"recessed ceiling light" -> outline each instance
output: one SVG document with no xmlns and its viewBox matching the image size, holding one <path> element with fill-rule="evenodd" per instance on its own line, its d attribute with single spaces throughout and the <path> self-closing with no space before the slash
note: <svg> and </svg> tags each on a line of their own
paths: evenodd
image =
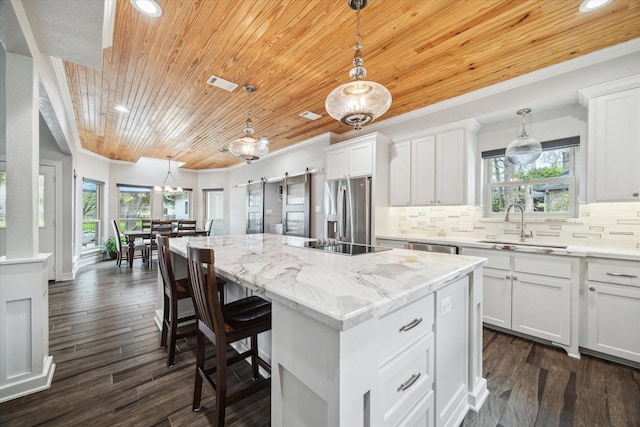
<svg viewBox="0 0 640 427">
<path fill-rule="evenodd" d="M 579 8 L 580 12 L 589 12 L 599 8 L 605 5 L 611 1 L 612 0 L 583 0 Z"/>
<path fill-rule="evenodd" d="M 158 17 L 162 15 L 162 9 L 158 3 L 154 0 L 130 0 L 131 4 L 140 12 L 145 15 L 152 17 Z"/>
<path fill-rule="evenodd" d="M 114 109 L 120 112 L 122 112 L 127 113 L 131 111 L 125 106 L 123 105 L 116 105 L 115 104 Z"/>
</svg>

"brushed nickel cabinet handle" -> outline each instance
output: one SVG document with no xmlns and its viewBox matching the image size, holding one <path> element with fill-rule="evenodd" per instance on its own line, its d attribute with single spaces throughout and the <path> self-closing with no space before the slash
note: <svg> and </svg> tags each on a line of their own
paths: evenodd
<svg viewBox="0 0 640 427">
<path fill-rule="evenodd" d="M 514 281 L 517 281 L 518 280 L 517 276 L 514 276 L 512 277 Z"/>
<path fill-rule="evenodd" d="M 593 287 L 589 287 L 589 291 L 594 291 L 597 290 Z"/>
<path fill-rule="evenodd" d="M 511 279 L 511 277 L 512 276 L 508 275 L 504 277 L 507 279 Z"/>
<path fill-rule="evenodd" d="M 415 319 L 409 323 L 403 326 L 399 329 L 399 332 L 404 332 L 410 330 L 414 328 L 418 325 L 423 321 L 423 318 L 417 318 Z"/>
<path fill-rule="evenodd" d="M 417 373 L 412 375 L 409 379 L 400 385 L 397 390 L 398 392 L 407 390 L 409 388 L 418 380 L 421 375 L 420 373 Z"/>
<path fill-rule="evenodd" d="M 607 272 L 606 274 L 610 276 L 616 277 L 631 278 L 638 278 L 636 277 L 638 276 L 634 275 L 619 273 L 611 273 Z"/>
</svg>

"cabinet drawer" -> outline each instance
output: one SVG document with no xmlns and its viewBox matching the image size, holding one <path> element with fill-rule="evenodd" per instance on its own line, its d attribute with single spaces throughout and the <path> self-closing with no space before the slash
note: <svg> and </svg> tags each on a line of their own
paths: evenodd
<svg viewBox="0 0 640 427">
<path fill-rule="evenodd" d="M 381 365 L 399 353 L 422 336 L 432 332 L 432 327 L 434 320 L 434 295 L 430 294 L 382 317 L 379 324 L 380 336 L 384 341 L 384 344 L 380 350 L 379 364 Z"/>
<path fill-rule="evenodd" d="M 510 270 L 510 254 L 501 251 L 481 250 L 466 248 L 464 248 L 463 253 L 465 255 L 483 257 L 488 259 L 488 263 L 486 267 L 490 268 L 506 270 Z"/>
<path fill-rule="evenodd" d="M 379 393 L 381 397 L 382 411 L 384 415 L 384 426 L 395 426 L 423 396 L 432 390 L 433 376 L 433 362 L 434 334 L 432 333 L 416 342 L 400 355 L 392 360 L 381 368 L 379 376 Z"/>
<path fill-rule="evenodd" d="M 558 278 L 572 278 L 572 267 L 574 259 L 570 257 L 554 256 L 548 256 L 542 255 L 538 256 L 514 254 L 514 272 L 527 273 Z"/>
<path fill-rule="evenodd" d="M 607 260 L 590 260 L 588 263 L 588 280 L 593 281 L 597 281 L 607 283 L 627 285 L 640 287 L 640 263 L 636 262 L 630 262 Z"/>
</svg>

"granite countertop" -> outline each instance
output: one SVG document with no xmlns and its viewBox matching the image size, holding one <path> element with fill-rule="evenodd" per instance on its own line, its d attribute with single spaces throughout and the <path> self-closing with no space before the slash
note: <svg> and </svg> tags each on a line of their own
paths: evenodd
<svg viewBox="0 0 640 427">
<path fill-rule="evenodd" d="M 523 244 L 518 241 L 517 238 L 509 239 L 496 239 L 499 243 L 493 243 L 483 242 L 481 238 L 470 238 L 416 235 L 406 234 L 388 234 L 386 235 L 376 235 L 377 239 L 399 240 L 409 242 L 427 243 L 449 245 L 454 245 L 462 247 L 485 249 L 493 249 L 508 250 L 529 253 L 535 253 L 582 257 L 593 257 L 623 260 L 640 261 L 640 249 L 625 249 L 613 247 L 599 246 L 587 240 L 584 245 L 572 244 L 566 245 L 565 249 L 546 245 L 561 245 L 563 242 L 552 242 L 533 239 L 529 239 Z"/>
<path fill-rule="evenodd" d="M 346 330 L 360 323 L 388 312 L 420 297 L 436 291 L 485 264 L 486 258 L 470 257 L 395 249 L 374 253 L 351 256 L 304 248 L 303 243 L 312 239 L 266 234 L 249 235 L 171 238 L 170 247 L 173 252 L 186 257 L 186 243 L 199 247 L 210 247 L 214 249 L 216 272 L 221 276 L 254 290 L 326 324 L 335 329 Z"/>
</svg>

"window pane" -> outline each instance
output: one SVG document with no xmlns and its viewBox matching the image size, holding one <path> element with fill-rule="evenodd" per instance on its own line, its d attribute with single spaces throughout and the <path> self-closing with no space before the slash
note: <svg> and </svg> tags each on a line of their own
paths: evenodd
<svg viewBox="0 0 640 427">
<path fill-rule="evenodd" d="M 260 233 L 263 227 L 262 224 L 262 213 L 260 212 L 249 212 L 248 215 L 248 232 L 251 233 Z"/>
<path fill-rule="evenodd" d="M 99 247 L 101 239 L 100 232 L 101 209 L 102 203 L 102 185 L 89 182 L 83 182 L 82 191 L 83 214 L 82 237 L 82 246 L 84 250 Z"/>
<path fill-rule="evenodd" d="M 504 213 L 510 204 L 518 204 L 525 208 L 525 213 L 533 212 L 556 213 L 569 213 L 569 184 L 565 182 L 548 183 L 532 185 L 510 186 L 504 186 L 492 187 L 491 194 L 491 212 L 496 213 Z"/>
<path fill-rule="evenodd" d="M 287 198 L 286 203 L 289 205 L 295 205 L 304 204 L 305 200 L 305 185 L 304 181 L 299 183 L 289 184 L 287 187 Z"/>
<path fill-rule="evenodd" d="M 532 164 L 517 166 L 511 164 L 503 157 L 489 159 L 490 183 L 517 181 L 524 181 L 536 179 L 543 179 L 564 176 L 562 177 L 573 176 L 572 165 L 572 154 L 574 151 L 573 147 L 566 147 L 564 148 L 548 150 L 543 151 L 540 157 Z"/>
<path fill-rule="evenodd" d="M 166 219 L 189 219 L 189 208 L 190 192 L 186 191 L 178 194 L 163 194 L 163 217 Z"/>
<path fill-rule="evenodd" d="M 150 218 L 151 194 L 151 189 L 147 188 L 133 187 L 119 187 L 119 213 L 120 231 L 126 231 L 133 230 L 136 226 L 141 226 L 141 218 Z"/>
<path fill-rule="evenodd" d="M 0 170 L 0 228 L 6 228 L 6 207 L 7 209 L 6 200 L 6 172 Z"/>
</svg>

